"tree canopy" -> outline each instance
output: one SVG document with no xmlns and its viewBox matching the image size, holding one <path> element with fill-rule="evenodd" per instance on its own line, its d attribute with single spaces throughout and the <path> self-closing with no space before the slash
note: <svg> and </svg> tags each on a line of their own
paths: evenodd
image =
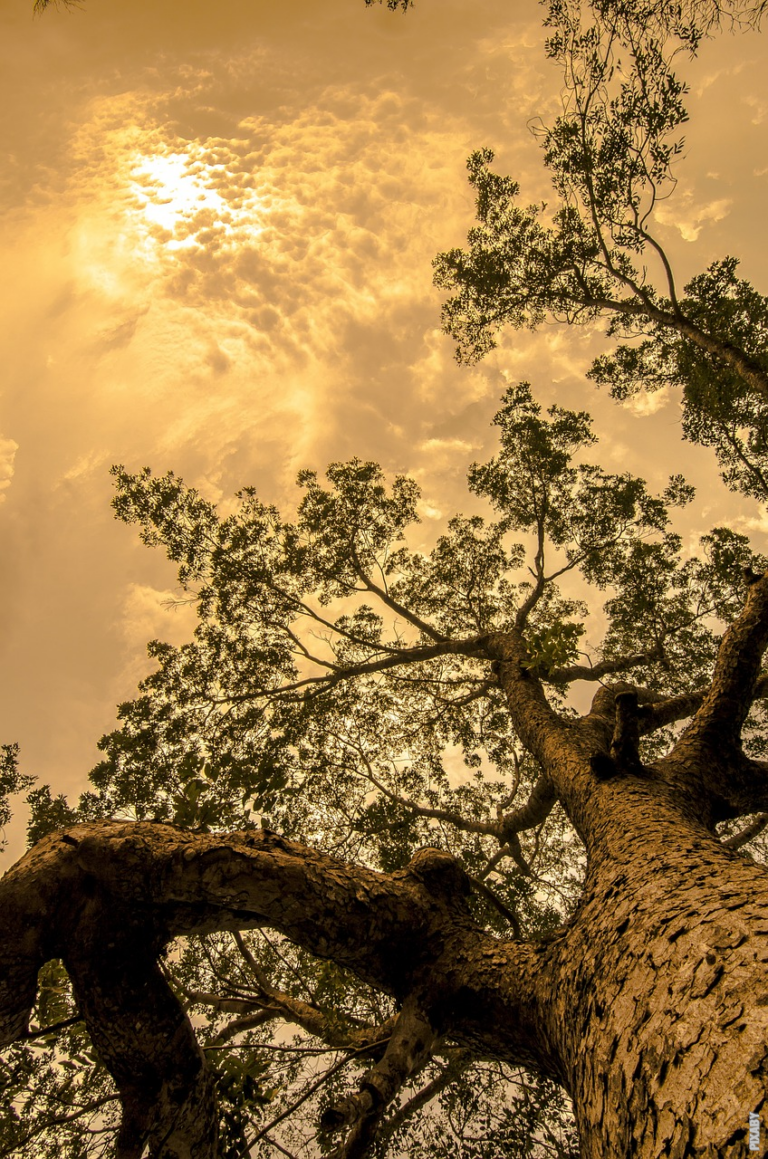
<svg viewBox="0 0 768 1159">
<path fill-rule="evenodd" d="M 763 652 L 768 642 L 768 560 L 730 527 L 713 527 L 690 553 L 673 521 L 694 491 L 678 474 L 657 494 L 640 478 L 601 467 L 590 415 L 555 404 L 545 410 L 527 382 L 508 388 L 497 413 L 498 453 L 468 470 L 468 490 L 487 505 L 487 516 L 455 514 L 431 550 L 418 546 L 418 484 L 358 458 L 298 476 L 303 495 L 295 513 L 284 514 L 247 486 L 225 516 L 175 474 L 113 467 L 116 515 L 177 565 L 180 597 L 195 603 L 198 627 L 185 645 L 149 644 L 153 668 L 106 737 L 89 788 L 74 805 L 46 785 L 31 790 L 30 853 L 4 879 L 0 1029 L 9 1045 L 2 1062 L 0 1156 L 172 1156 L 304 1154 L 516 1157 L 747 1153 L 747 1113 L 765 1106 L 765 973 L 768 887 L 763 866 L 768 809 Z M 469 158 L 479 217 L 466 246 L 436 258 L 436 284 L 449 292 L 443 320 L 463 363 L 488 354 L 500 327 L 604 319 L 615 345 L 588 370 L 619 402 L 639 390 L 680 389 L 686 438 L 715 448 L 727 487 L 762 500 L 766 495 L 767 299 L 739 277 L 737 259 L 725 256 L 678 290 L 669 259 L 653 231 L 653 209 L 673 188 L 687 112 L 680 63 L 722 25 L 756 26 L 764 5 L 551 2 L 546 8 L 547 52 L 564 68 L 563 114 L 538 132 L 556 203 L 525 207 L 516 181 L 494 172 L 488 148 Z M 26 787 L 7 745 L 0 780 L 4 795 Z M 738 1058 L 743 1108 L 723 1103 Z M 697 1077 L 711 1077 L 712 1108 L 697 1103 Z M 664 1120 L 670 1089 L 689 1100 Z M 695 1029 L 687 1039 L 675 1022 L 678 1006 Z"/>
</svg>

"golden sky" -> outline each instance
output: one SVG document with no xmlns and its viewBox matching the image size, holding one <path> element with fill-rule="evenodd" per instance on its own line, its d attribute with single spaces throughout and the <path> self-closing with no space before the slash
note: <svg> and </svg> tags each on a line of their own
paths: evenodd
<svg viewBox="0 0 768 1159">
<path fill-rule="evenodd" d="M 99 735 L 113 727 L 115 703 L 130 697 L 148 666 L 144 645 L 152 636 L 181 643 L 191 629 L 190 609 L 168 607 L 174 579 L 172 567 L 111 516 L 109 464 L 176 471 L 210 498 L 225 500 L 245 484 L 290 512 L 296 470 L 358 455 L 417 478 L 424 490 L 420 535 L 429 544 L 455 510 L 479 510 L 464 492 L 466 466 L 494 452 L 493 412 L 507 383 L 529 378 L 540 400 L 593 410 L 605 467 L 641 473 L 657 484 L 681 469 L 700 489 L 684 528 L 691 540 L 717 522 L 754 532 L 755 546 L 765 552 L 767 524 L 756 505 L 723 491 L 709 452 L 680 444 L 677 401 L 655 396 L 650 407 L 621 410 L 591 388 L 582 375 L 600 344 L 600 332 L 545 326 L 536 334 L 508 333 L 497 352 L 477 369 L 457 368 L 450 340 L 439 334 L 439 296 L 430 283 L 433 254 L 463 241 L 474 206 L 465 177 L 466 155 L 484 144 L 495 149 L 499 168 L 519 179 L 525 201 L 548 198 L 547 180 L 527 124 L 556 110 L 560 76 L 543 57 L 539 6 L 533 0 L 420 0 L 407 16 L 345 0 L 87 0 L 83 8 L 31 17 L 32 0 L 3 0 L 0 9 L 0 642 L 0 741 L 21 743 L 23 769 L 69 793 L 84 787 Z M 742 274 L 768 293 L 765 211 L 768 191 L 768 34 L 716 40 L 691 68 L 691 124 L 677 192 L 661 209 L 659 230 L 683 280 L 729 252 L 743 257 Z M 23 831 L 14 826 L 5 864 L 22 852 Z"/>
</svg>

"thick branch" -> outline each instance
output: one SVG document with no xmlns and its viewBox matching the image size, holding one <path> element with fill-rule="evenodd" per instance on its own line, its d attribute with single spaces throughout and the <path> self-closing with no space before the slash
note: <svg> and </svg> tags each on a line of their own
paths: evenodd
<svg viewBox="0 0 768 1159">
<path fill-rule="evenodd" d="M 703 695 L 691 721 L 670 752 L 654 765 L 655 772 L 680 794 L 703 822 L 712 829 L 720 821 L 742 815 L 765 811 L 768 806 L 768 766 L 748 758 L 742 749 L 741 732 L 755 696 L 765 694 L 765 679 L 759 674 L 763 655 L 768 642 L 768 577 L 767 573 L 752 580 L 742 612 L 726 631 L 721 640 L 710 686 Z M 660 722 L 688 714 L 699 696 L 698 692 L 650 707 L 645 732 Z"/>
<path fill-rule="evenodd" d="M 694 345 L 719 359 L 736 372 L 744 383 L 764 398 L 768 398 L 768 373 L 742 350 L 733 344 L 713 337 L 683 315 L 676 316 L 674 312 L 668 312 L 645 301 L 619 300 L 608 298 L 592 298 L 588 304 L 607 311 L 632 316 L 646 316 L 663 327 L 676 330 Z"/>
<path fill-rule="evenodd" d="M 472 1060 L 467 1051 L 455 1051 L 442 1072 L 417 1092 L 387 1120 L 377 1132 L 377 1138 L 381 1143 L 388 1139 L 416 1112 L 429 1104 L 435 1096 L 459 1078 L 471 1066 Z"/>
<path fill-rule="evenodd" d="M 533 787 L 528 799 L 522 806 L 503 817 L 501 824 L 503 840 L 512 844 L 517 833 L 537 827 L 545 821 L 558 799 L 555 787 L 551 779 L 546 773 L 542 772 Z"/>
<path fill-rule="evenodd" d="M 514 730 L 524 746 L 546 771 L 533 793 L 529 805 L 545 818 L 555 799 L 560 799 L 577 831 L 586 840 L 586 814 L 591 809 L 588 741 L 549 705 L 539 678 L 530 668 L 530 657 L 521 633 L 513 631 L 491 634 L 485 640 L 486 650 L 497 662 L 494 667 L 505 695 Z M 520 824 L 520 815 L 514 815 L 513 827 L 517 831 L 530 826 Z"/>
<path fill-rule="evenodd" d="M 763 654 L 768 643 L 768 572 L 750 585 L 743 612 L 726 631 L 721 641 L 711 684 L 691 724 L 679 742 L 689 748 L 694 745 L 701 749 L 715 748 L 720 752 L 727 747 L 737 750 L 740 746 L 740 733 L 755 694 Z"/>
<path fill-rule="evenodd" d="M 627 671 L 633 668 L 649 664 L 660 657 L 661 649 L 653 649 L 646 652 L 632 654 L 614 659 L 605 659 L 592 666 L 582 665 L 574 665 L 558 669 L 554 669 L 547 674 L 546 681 L 550 683 L 569 683 L 577 680 L 590 681 L 600 681 L 606 676 Z"/>
<path fill-rule="evenodd" d="M 7 1043 L 24 1034 L 34 1000 L 38 968 L 49 958 L 62 957 L 71 977 L 75 996 L 96 1049 L 116 1082 L 124 1111 L 117 1152 L 119 1159 L 139 1159 L 147 1148 L 153 1159 L 214 1159 L 217 1120 L 212 1079 L 188 1019 L 157 965 L 157 954 L 175 936 L 269 925 L 311 953 L 348 968 L 369 985 L 400 1000 L 414 991 L 435 996 L 440 1035 L 449 1028 L 453 1041 L 491 1055 L 535 1067 L 554 1078 L 553 1064 L 532 1030 L 531 1010 L 546 1005 L 546 946 L 497 941 L 472 919 L 466 898 L 470 883 L 454 859 L 438 850 L 421 850 L 405 868 L 389 875 L 350 865 L 264 830 L 227 834 L 194 833 L 167 824 L 102 822 L 78 826 L 45 838 L 0 880 L 0 1041 Z M 311 1024 L 311 1009 L 292 1012 Z"/>
<path fill-rule="evenodd" d="M 325 693 L 348 680 L 363 675 L 374 674 L 404 665 L 418 663 L 446 655 L 462 655 L 487 659 L 483 646 L 484 636 L 466 640 L 450 640 L 438 643 L 395 650 L 388 649 L 388 654 L 380 659 L 366 661 L 343 668 L 337 668 L 327 675 L 307 677 L 282 686 L 256 689 L 248 692 L 214 699 L 212 703 L 230 704 L 248 702 L 263 698 L 275 699 L 288 697 L 292 693 L 309 699 Z"/>
<path fill-rule="evenodd" d="M 690 717 L 700 708 L 709 689 L 700 688 L 677 696 L 665 698 L 654 694 L 644 689 L 638 689 L 639 700 L 643 705 L 643 713 L 639 723 L 640 735 L 647 735 L 665 726 Z M 753 700 L 768 696 L 768 673 L 763 673 L 756 680 L 752 697 Z"/>
</svg>

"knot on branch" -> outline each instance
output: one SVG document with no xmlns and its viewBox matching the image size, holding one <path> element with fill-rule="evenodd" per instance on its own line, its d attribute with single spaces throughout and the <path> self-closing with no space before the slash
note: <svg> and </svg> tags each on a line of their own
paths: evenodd
<svg viewBox="0 0 768 1159">
<path fill-rule="evenodd" d="M 345 1127 L 351 1127 L 373 1109 L 373 1099 L 366 1086 L 364 1077 L 361 1083 L 361 1089 L 358 1093 L 345 1096 L 325 1109 L 321 1115 L 320 1124 L 321 1130 L 329 1134 L 340 1130 Z"/>
<path fill-rule="evenodd" d="M 428 847 L 417 851 L 405 869 L 405 873 L 423 883 L 430 893 L 446 896 L 457 895 L 466 896 L 470 891 L 470 882 L 466 873 L 456 858 L 443 850 Z"/>
<path fill-rule="evenodd" d="M 638 705 L 638 693 L 634 689 L 622 688 L 609 696 L 610 689 L 602 689 L 593 702 L 593 711 L 607 716 L 609 705 L 612 709 L 613 729 L 608 752 L 602 751 L 596 752 L 590 759 L 590 767 L 594 775 L 602 781 L 627 773 L 640 774 L 644 770 L 639 755 L 639 741 L 642 722 L 648 719 L 648 707 Z"/>
<path fill-rule="evenodd" d="M 633 689 L 617 692 L 614 698 L 614 728 L 610 748 L 610 757 L 617 766 L 624 771 L 637 773 L 643 769 L 639 756 L 639 723 L 640 713 L 637 694 Z"/>
<path fill-rule="evenodd" d="M 622 764 L 639 764 L 638 749 L 639 744 L 638 699 L 636 692 L 629 690 L 618 692 L 614 698 L 614 728 L 611 744 L 611 755 L 614 760 Z"/>
</svg>

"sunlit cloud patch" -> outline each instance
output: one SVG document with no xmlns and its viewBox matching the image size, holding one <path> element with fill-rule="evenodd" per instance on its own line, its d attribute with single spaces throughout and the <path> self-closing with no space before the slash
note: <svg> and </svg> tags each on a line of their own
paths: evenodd
<svg viewBox="0 0 768 1159">
<path fill-rule="evenodd" d="M 169 152 L 165 155 L 139 154 L 131 168 L 131 191 L 138 203 L 137 226 L 141 232 L 142 224 L 168 251 L 206 244 L 200 237 L 213 231 L 224 238 L 234 233 L 235 215 L 227 200 L 215 187 L 218 166 L 208 166 L 196 157 L 191 147 L 188 153 Z M 239 216 L 248 215 L 250 231 L 257 233 L 261 230 L 253 220 L 252 206 L 239 207 Z"/>
<path fill-rule="evenodd" d="M 4 502 L 6 495 L 6 490 L 10 487 L 14 472 L 14 464 L 16 453 L 20 446 L 12 439 L 7 439 L 0 436 L 0 503 Z"/>
</svg>

